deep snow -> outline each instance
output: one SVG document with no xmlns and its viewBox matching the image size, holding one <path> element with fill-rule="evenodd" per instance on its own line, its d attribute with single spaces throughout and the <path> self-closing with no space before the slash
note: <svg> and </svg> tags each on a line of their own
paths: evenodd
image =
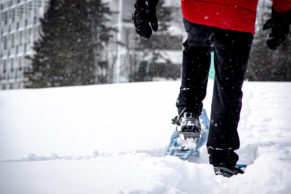
<svg viewBox="0 0 291 194">
<path fill-rule="evenodd" d="M 47 89 L 0 91 L 0 193 L 4 194 L 75 193 L 81 194 L 94 193 L 234 193 L 290 193 L 291 187 L 291 128 L 289 123 L 291 112 L 291 83 L 253 82 L 246 82 L 244 86 L 244 93 L 243 106 L 239 128 L 241 140 L 241 148 L 238 152 L 241 162 L 249 165 L 244 175 L 239 175 L 229 179 L 214 175 L 212 167 L 208 163 L 208 157 L 204 146 L 201 151 L 201 157 L 194 163 L 186 162 L 174 157 L 164 155 L 173 129 L 170 120 L 176 114 L 175 103 L 179 87 L 179 82 L 152 82 L 150 83 L 136 83 Z M 210 113 L 210 107 L 212 88 L 210 81 L 206 98 L 204 102 L 206 109 Z"/>
</svg>

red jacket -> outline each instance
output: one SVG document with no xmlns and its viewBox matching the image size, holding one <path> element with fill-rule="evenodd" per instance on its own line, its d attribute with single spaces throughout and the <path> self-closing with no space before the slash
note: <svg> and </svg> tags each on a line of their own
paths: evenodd
<svg viewBox="0 0 291 194">
<path fill-rule="evenodd" d="M 199 24 L 216 27 L 224 29 L 229 29 L 237 31 L 248 32 L 254 33 L 254 29 L 256 17 L 256 13 L 257 5 L 258 0 L 181 0 L 182 11 L 183 17 L 190 21 L 194 23 Z M 273 0 L 273 8 L 277 11 L 283 13 L 291 9 L 291 0 Z"/>
</svg>

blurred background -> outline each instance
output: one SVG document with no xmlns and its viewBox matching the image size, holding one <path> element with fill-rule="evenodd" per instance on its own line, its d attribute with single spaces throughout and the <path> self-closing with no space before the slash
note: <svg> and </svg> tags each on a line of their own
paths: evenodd
<svg viewBox="0 0 291 194">
<path fill-rule="evenodd" d="M 182 44 L 186 37 L 184 30 L 180 6 L 180 0 L 168 0 L 160 1 L 157 11 L 159 22 L 159 30 L 148 40 L 142 39 L 136 34 L 131 17 L 134 10 L 135 0 L 89 0 L 85 1 L 79 0 L 0 0 L 0 90 L 86 85 L 96 84 L 147 81 L 174 80 L 179 79 L 180 75 L 182 59 Z M 270 31 L 262 31 L 263 24 L 271 17 L 272 0 L 259 0 L 257 11 L 256 31 L 247 72 L 246 79 L 250 81 L 291 81 L 290 35 L 277 51 L 272 51 L 268 49 L 265 42 Z M 213 68 L 211 72 L 213 78 Z"/>
</svg>

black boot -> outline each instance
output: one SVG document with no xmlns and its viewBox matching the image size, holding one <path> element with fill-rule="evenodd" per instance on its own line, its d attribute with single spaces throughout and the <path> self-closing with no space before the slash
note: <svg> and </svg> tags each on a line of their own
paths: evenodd
<svg viewBox="0 0 291 194">
<path fill-rule="evenodd" d="M 199 116 L 195 116 L 193 113 L 187 112 L 182 112 L 181 114 L 173 119 L 173 124 L 176 124 L 177 126 L 177 130 L 181 136 L 182 135 L 183 135 L 185 139 L 191 138 L 196 139 L 196 138 L 200 138 L 201 132 L 201 126 L 199 118 Z"/>
<path fill-rule="evenodd" d="M 235 166 L 239 158 L 237 154 L 231 149 L 221 149 L 210 147 L 208 147 L 209 158 L 210 164 L 212 164 L 214 168 L 214 171 L 216 175 L 221 175 L 225 177 L 230 177 L 234 175 L 241 174 L 245 173 L 244 172 L 241 168 Z"/>
</svg>

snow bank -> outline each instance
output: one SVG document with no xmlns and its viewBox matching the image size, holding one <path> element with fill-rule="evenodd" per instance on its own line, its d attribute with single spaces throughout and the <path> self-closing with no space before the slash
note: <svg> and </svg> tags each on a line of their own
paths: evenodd
<svg viewBox="0 0 291 194">
<path fill-rule="evenodd" d="M 239 129 L 241 140 L 240 161 L 249 165 L 244 175 L 239 175 L 229 179 L 214 175 L 212 167 L 208 163 L 208 157 L 204 146 L 201 151 L 201 155 L 194 163 L 182 161 L 176 158 L 164 155 L 173 127 L 170 123 L 170 119 L 176 114 L 175 103 L 179 88 L 179 82 L 156 82 L 150 83 L 118 84 L 94 86 L 28 90 L 0 91 L 0 193 L 12 193 L 31 194 L 38 193 L 146 193 L 263 193 L 288 193 L 291 188 L 291 128 L 288 124 L 291 112 L 290 98 L 291 88 L 291 83 L 246 82 L 244 88 L 244 96 L 243 107 Z M 210 113 L 210 107 L 212 88 L 213 83 L 210 81 L 207 96 L 203 104 Z"/>
</svg>

